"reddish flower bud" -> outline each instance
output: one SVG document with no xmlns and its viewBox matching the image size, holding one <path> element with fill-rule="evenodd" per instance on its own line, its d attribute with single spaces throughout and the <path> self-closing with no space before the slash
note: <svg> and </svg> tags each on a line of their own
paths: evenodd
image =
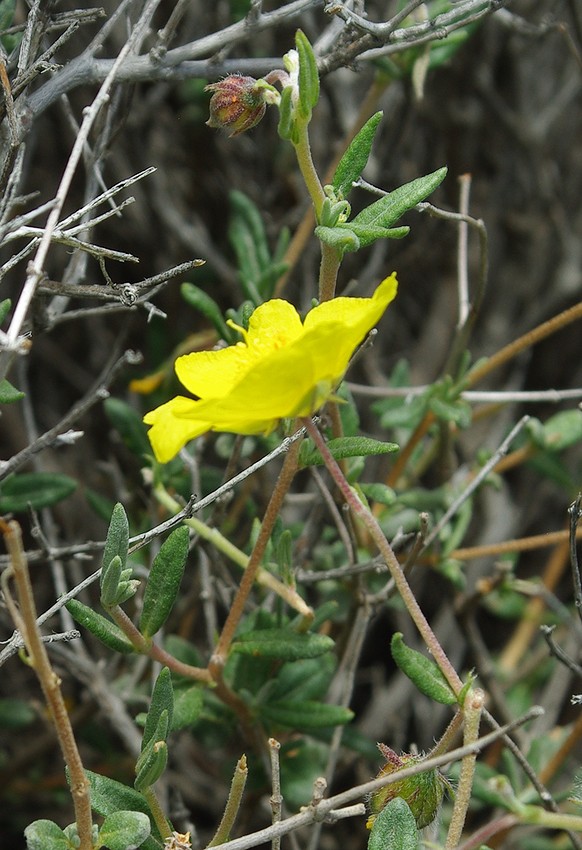
<svg viewBox="0 0 582 850">
<path fill-rule="evenodd" d="M 210 119 L 206 122 L 209 127 L 227 129 L 231 137 L 246 131 L 255 126 L 264 116 L 266 109 L 263 87 L 257 85 L 257 80 L 249 76 L 231 75 L 222 80 L 206 86 L 206 90 L 214 92 L 210 101 Z"/>
</svg>

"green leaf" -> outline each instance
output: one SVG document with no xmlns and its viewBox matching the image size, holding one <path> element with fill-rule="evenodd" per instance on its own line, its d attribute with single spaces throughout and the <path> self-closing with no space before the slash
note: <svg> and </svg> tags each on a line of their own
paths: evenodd
<svg viewBox="0 0 582 850">
<path fill-rule="evenodd" d="M 148 428 L 142 420 L 141 415 L 128 404 L 120 399 L 111 397 L 104 401 L 104 411 L 110 422 L 119 433 L 129 450 L 139 458 L 151 456 L 152 452 L 147 434 Z"/>
<path fill-rule="evenodd" d="M 302 30 L 298 29 L 296 33 L 295 38 L 295 43 L 299 58 L 299 113 L 305 119 L 309 119 L 313 108 L 316 105 L 319 98 L 319 77 L 316 59 L 312 46 Z"/>
<path fill-rule="evenodd" d="M 189 282 L 185 282 L 180 286 L 180 291 L 183 298 L 188 304 L 201 313 L 209 320 L 216 330 L 219 338 L 230 340 L 230 331 L 223 318 L 222 312 L 214 299 L 199 287 Z"/>
<path fill-rule="evenodd" d="M 472 411 L 469 403 L 460 398 L 449 401 L 434 395 L 429 400 L 428 408 L 434 413 L 436 417 L 446 422 L 453 423 L 460 428 L 464 429 L 470 426 L 472 419 Z"/>
<path fill-rule="evenodd" d="M 94 811 L 102 817 L 106 817 L 115 812 L 126 810 L 136 812 L 142 812 L 148 816 L 152 825 L 152 833 L 159 841 L 151 837 L 146 839 L 139 850 L 160 850 L 162 842 L 154 822 L 148 805 L 144 797 L 136 790 L 108 777 L 86 770 L 85 774 L 90 782 L 91 790 L 91 804 Z"/>
<path fill-rule="evenodd" d="M 279 114 L 278 133 L 281 138 L 290 141 L 294 141 L 297 133 L 294 111 L 293 100 L 293 90 L 291 86 L 286 86 L 281 93 L 281 98 L 279 106 Z"/>
<path fill-rule="evenodd" d="M 348 195 L 352 188 L 352 184 L 359 179 L 367 163 L 378 126 L 384 114 L 380 110 L 370 118 L 356 135 L 344 153 L 335 171 L 332 183 L 334 189 L 338 196 L 344 198 Z"/>
<path fill-rule="evenodd" d="M 167 765 L 168 755 L 167 743 L 163 740 L 156 741 L 141 754 L 136 765 L 136 777 L 134 783 L 136 790 L 143 792 L 157 782 L 164 772 Z"/>
<path fill-rule="evenodd" d="M 115 555 L 107 566 L 103 566 L 100 578 L 101 594 L 101 605 L 105 608 L 109 608 L 117 603 L 118 592 L 122 569 L 123 569 L 122 561 L 119 555 Z"/>
<path fill-rule="evenodd" d="M 0 382 L 0 404 L 10 404 L 22 399 L 26 394 L 16 388 L 6 379 L 2 379 Z"/>
<path fill-rule="evenodd" d="M 136 652 L 136 650 L 117 625 L 77 599 L 71 599 L 65 604 L 67 609 L 77 623 L 87 629 L 107 647 L 119 653 L 126 654 Z"/>
<path fill-rule="evenodd" d="M 325 635 L 296 633 L 287 629 L 273 628 L 248 632 L 242 635 L 232 644 L 231 651 L 243 654 L 266 658 L 274 658 L 286 661 L 317 657 L 331 650 L 334 645 L 333 639 Z"/>
<path fill-rule="evenodd" d="M 99 842 L 110 850 L 134 850 L 142 844 L 152 831 L 149 818 L 145 813 L 130 811 L 117 811 L 106 817 L 99 831 Z"/>
<path fill-rule="evenodd" d="M 153 739 L 155 734 L 158 729 L 159 720 L 163 712 L 166 711 L 168 718 L 168 728 L 171 728 L 172 722 L 174 701 L 173 688 L 169 668 L 163 667 L 156 680 L 152 694 L 150 707 L 147 715 L 142 742 L 142 752 Z"/>
<path fill-rule="evenodd" d="M 436 664 L 421 653 L 405 645 L 402 634 L 398 632 L 393 635 L 391 642 L 391 653 L 397 665 L 422 693 L 439 703 L 451 706 L 457 702 L 456 696 Z"/>
<path fill-rule="evenodd" d="M 171 730 L 175 730 L 195 725 L 199 719 L 203 708 L 203 689 L 198 684 L 188 688 L 181 688 L 175 692 L 173 721 Z"/>
<path fill-rule="evenodd" d="M 187 527 L 183 526 L 173 531 L 162 545 L 152 565 L 144 593 L 143 606 L 139 622 L 139 629 L 146 638 L 150 638 L 159 631 L 166 621 L 176 600 L 183 575 L 189 547 L 189 533 Z"/>
<path fill-rule="evenodd" d="M 48 472 L 32 473 L 14 474 L 4 480 L 0 488 L 0 514 L 24 512 L 30 508 L 39 509 L 53 505 L 71 495 L 77 487 L 77 481 L 63 474 Z"/>
<path fill-rule="evenodd" d="M 543 425 L 543 443 L 547 449 L 558 452 L 563 450 L 582 441 L 582 411 L 578 409 L 573 409 L 560 412 L 549 418 Z"/>
<path fill-rule="evenodd" d="M 271 702 L 263 704 L 260 709 L 261 716 L 274 724 L 294 729 L 299 731 L 317 728 L 331 727 L 348 723 L 352 720 L 354 715 L 351 710 L 340 706 L 310 700 L 294 702 L 285 700 L 277 703 Z"/>
<path fill-rule="evenodd" d="M 119 501 L 113 509 L 109 525 L 103 553 L 102 562 L 103 570 L 101 576 L 102 583 L 106 568 L 116 556 L 120 557 L 122 568 L 125 568 L 127 558 L 129 543 L 129 525 L 127 516 L 125 510 Z"/>
<path fill-rule="evenodd" d="M 29 725 L 37 719 L 37 714 L 30 704 L 24 700 L 12 698 L 2 698 L 0 701 L 0 729 L 20 729 Z"/>
<path fill-rule="evenodd" d="M 11 308 L 12 304 L 11 299 L 5 299 L 0 302 L 0 324 L 2 324 L 6 318 Z M 4 28 L 2 25 L 2 11 L 7 0 L 3 0 L 3 2 L 0 2 L 0 29 Z M 14 0 L 10 0 L 11 3 L 14 7 Z"/>
<path fill-rule="evenodd" d="M 360 241 L 355 232 L 351 229 L 349 225 L 337 225 L 334 227 L 328 227 L 320 225 L 316 227 L 314 233 L 319 240 L 341 252 L 353 252 L 358 250 L 360 246 Z"/>
<path fill-rule="evenodd" d="M 63 830 L 57 824 L 50 820 L 46 819 L 40 819 L 32 823 L 24 830 L 24 834 L 28 850 L 74 850 Z"/>
<path fill-rule="evenodd" d="M 409 226 L 402 226 L 393 228 L 374 225 L 365 225 L 359 224 L 355 220 L 348 222 L 347 226 L 356 235 L 359 240 L 361 248 L 366 247 L 379 239 L 384 238 L 401 239 L 408 235 L 410 228 Z"/>
<path fill-rule="evenodd" d="M 327 445 L 333 457 L 337 460 L 353 457 L 362 457 L 392 453 L 399 450 L 398 444 L 386 442 L 364 437 L 343 437 L 327 441 Z M 324 463 L 321 453 L 314 447 L 313 443 L 305 441 L 301 447 L 299 458 L 300 467 L 319 465 Z"/>
<path fill-rule="evenodd" d="M 395 222 L 406 212 L 422 201 L 438 187 L 446 175 L 448 169 L 444 167 L 428 175 L 419 178 L 396 189 L 364 209 L 350 222 L 350 226 L 357 225 L 369 227 L 389 227 Z"/>
<path fill-rule="evenodd" d="M 419 836 L 414 816 L 405 800 L 399 797 L 394 797 L 376 817 L 369 837 L 367 850 L 418 850 L 419 844 Z"/>
<path fill-rule="evenodd" d="M 395 491 L 387 485 L 377 482 L 372 483 L 361 483 L 360 487 L 363 493 L 369 501 L 374 501 L 387 506 L 391 505 L 396 501 L 397 497 Z"/>
<path fill-rule="evenodd" d="M 323 699 L 332 680 L 336 667 L 335 655 L 330 652 L 315 659 L 306 659 L 285 663 L 281 668 L 267 693 L 266 702 L 278 703 L 284 701 L 295 703 L 318 699 Z"/>
</svg>

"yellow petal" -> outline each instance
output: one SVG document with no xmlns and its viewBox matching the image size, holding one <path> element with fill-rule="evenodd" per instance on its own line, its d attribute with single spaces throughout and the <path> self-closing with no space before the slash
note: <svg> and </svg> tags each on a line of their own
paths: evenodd
<svg viewBox="0 0 582 850">
<path fill-rule="evenodd" d="M 172 459 L 186 443 L 209 430 L 211 426 L 209 422 L 201 420 L 197 417 L 196 407 L 199 403 L 185 397 L 179 396 L 149 412 L 144 418 L 144 422 L 152 426 L 148 432 L 149 438 L 157 460 L 161 463 L 165 463 Z"/>
</svg>

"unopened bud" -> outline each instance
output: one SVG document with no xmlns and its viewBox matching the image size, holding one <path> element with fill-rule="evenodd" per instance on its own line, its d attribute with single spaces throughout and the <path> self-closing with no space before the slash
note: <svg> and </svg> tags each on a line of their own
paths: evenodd
<svg viewBox="0 0 582 850">
<path fill-rule="evenodd" d="M 436 816 L 443 799 L 444 791 L 447 782 L 437 769 L 431 769 L 408 777 L 381 788 L 370 796 L 369 805 L 370 814 L 366 826 L 371 829 L 378 813 L 395 797 L 399 797 L 405 800 L 415 818 L 418 829 L 422 829 L 430 824 Z M 399 755 L 384 744 L 378 744 L 379 748 L 387 761 L 378 774 L 378 778 L 392 774 L 399 770 L 422 762 L 423 757 L 419 755 L 403 754 Z"/>
<path fill-rule="evenodd" d="M 234 136 L 246 131 L 258 124 L 265 114 L 266 108 L 264 87 L 258 84 L 257 80 L 252 77 L 240 75 L 230 75 L 222 80 L 207 86 L 205 90 L 213 92 L 209 105 L 210 115 L 207 125 L 214 128 L 221 128 L 229 131 L 229 135 Z"/>
</svg>

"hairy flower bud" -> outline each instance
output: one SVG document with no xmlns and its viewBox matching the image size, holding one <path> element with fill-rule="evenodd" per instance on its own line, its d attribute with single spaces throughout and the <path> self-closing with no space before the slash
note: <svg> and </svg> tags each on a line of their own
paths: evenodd
<svg viewBox="0 0 582 850">
<path fill-rule="evenodd" d="M 422 829 L 430 824 L 436 816 L 443 798 L 445 787 L 448 783 L 437 769 L 424 771 L 386 786 L 373 793 L 370 797 L 369 804 L 370 815 L 367 821 L 367 827 L 371 829 L 377 814 L 395 797 L 399 797 L 405 800 L 414 815 L 418 829 Z M 380 750 L 387 761 L 378 774 L 378 778 L 392 774 L 399 770 L 422 762 L 422 755 L 405 754 L 399 755 L 390 748 L 383 744 L 377 744 Z"/>
<path fill-rule="evenodd" d="M 240 75 L 230 75 L 222 80 L 207 86 L 205 90 L 214 92 L 211 98 L 209 107 L 210 115 L 207 125 L 214 128 L 221 128 L 229 131 L 229 136 L 235 136 L 252 128 L 262 119 L 266 111 L 265 94 L 265 89 L 252 77 Z"/>
</svg>

